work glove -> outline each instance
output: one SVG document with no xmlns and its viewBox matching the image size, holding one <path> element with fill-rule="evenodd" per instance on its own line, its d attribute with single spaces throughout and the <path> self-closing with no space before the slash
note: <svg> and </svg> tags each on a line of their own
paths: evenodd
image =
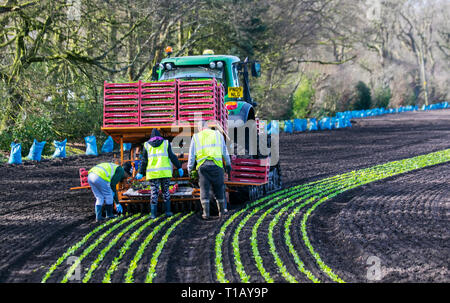
<svg viewBox="0 0 450 303">
<path fill-rule="evenodd" d="M 135 176 L 136 181 L 137 180 L 139 180 L 143 178 L 143 175 L 139 173 Z"/>
<path fill-rule="evenodd" d="M 121 205 L 120 204 L 116 204 L 116 209 L 117 213 L 121 214 L 123 211 L 123 209 Z"/>
<path fill-rule="evenodd" d="M 183 169 L 181 168 L 178 169 L 179 176 L 180 178 L 183 177 L 184 173 Z"/>
</svg>

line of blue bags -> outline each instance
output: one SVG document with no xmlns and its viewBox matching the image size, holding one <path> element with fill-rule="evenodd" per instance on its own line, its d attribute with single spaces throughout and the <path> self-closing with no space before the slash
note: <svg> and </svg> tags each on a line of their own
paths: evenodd
<svg viewBox="0 0 450 303">
<path fill-rule="evenodd" d="M 36 161 L 41 161 L 42 156 L 42 152 L 45 146 L 46 141 L 39 142 L 35 138 L 26 159 Z M 11 148 L 10 157 L 8 163 L 11 164 L 22 164 L 21 143 L 17 143 L 11 142 Z M 66 158 L 66 147 L 67 139 L 61 141 L 53 141 L 53 145 L 55 146 L 55 151 L 52 156 L 54 158 Z"/>
<path fill-rule="evenodd" d="M 36 161 L 41 161 L 43 150 L 47 141 L 38 142 L 35 138 L 26 159 Z M 21 143 L 16 143 L 12 142 L 10 155 L 8 162 L 10 164 L 22 164 L 22 156 L 21 152 L 22 150 Z M 66 158 L 66 149 L 67 139 L 62 141 L 58 141 L 54 140 L 53 143 L 55 150 L 51 158 Z M 86 143 L 86 150 L 85 155 L 91 155 L 98 156 L 96 141 L 95 136 L 88 136 L 84 138 Z M 114 147 L 113 137 L 109 136 L 103 145 L 102 149 L 102 153 L 112 152 Z M 131 150 L 131 143 L 124 143 L 124 150 Z"/>
<path fill-rule="evenodd" d="M 354 111 L 338 112 L 335 117 L 324 117 L 318 121 L 314 118 L 306 119 L 295 119 L 282 121 L 283 131 L 288 133 L 308 131 L 325 130 L 352 127 L 350 119 L 355 118 L 360 118 L 388 114 L 392 114 L 419 110 L 419 106 L 411 106 L 413 105 L 396 108 L 392 108 L 388 109 L 384 108 L 378 108 L 366 110 Z M 426 106 L 422 106 L 421 110 L 429 110 L 450 108 L 449 102 L 442 102 Z M 268 131 L 272 125 L 276 122 L 272 120 L 268 126 Z"/>
</svg>

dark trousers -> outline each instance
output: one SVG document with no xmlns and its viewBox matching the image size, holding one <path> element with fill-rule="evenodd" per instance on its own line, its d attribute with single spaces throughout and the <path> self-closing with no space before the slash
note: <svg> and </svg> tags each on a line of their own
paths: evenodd
<svg viewBox="0 0 450 303">
<path fill-rule="evenodd" d="M 159 188 L 161 187 L 162 194 L 163 196 L 164 202 L 170 202 L 170 194 L 169 190 L 170 184 L 170 179 L 172 178 L 160 178 L 156 179 L 153 179 L 149 180 L 151 191 L 151 204 L 157 205 L 159 193 Z"/>
<path fill-rule="evenodd" d="M 224 200 L 224 172 L 223 168 L 218 167 L 213 161 L 207 160 L 199 167 L 198 171 L 199 175 L 200 195 L 201 201 L 210 200 L 210 192 L 211 186 L 215 196 L 217 200 Z"/>
</svg>

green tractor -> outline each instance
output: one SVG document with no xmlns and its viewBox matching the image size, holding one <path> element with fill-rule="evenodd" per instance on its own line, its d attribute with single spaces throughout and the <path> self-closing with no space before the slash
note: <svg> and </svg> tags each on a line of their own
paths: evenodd
<svg viewBox="0 0 450 303">
<path fill-rule="evenodd" d="M 255 108 L 258 104 L 251 98 L 249 82 L 249 68 L 253 77 L 260 77 L 260 63 L 256 61 L 250 61 L 246 60 L 242 62 L 238 57 L 227 55 L 215 55 L 210 52 L 206 51 L 204 55 L 179 57 L 169 57 L 164 59 L 152 68 L 152 80 L 159 80 L 180 79 L 187 80 L 203 78 L 215 78 L 225 86 L 225 101 L 229 114 L 229 120 L 236 123 L 245 123 L 250 120 L 255 120 Z M 230 96 L 230 90 L 238 93 Z M 242 87 L 240 79 L 242 79 Z"/>
</svg>

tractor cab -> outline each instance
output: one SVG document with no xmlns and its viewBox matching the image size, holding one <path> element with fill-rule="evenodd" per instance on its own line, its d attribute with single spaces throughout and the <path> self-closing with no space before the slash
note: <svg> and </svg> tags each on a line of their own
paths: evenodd
<svg viewBox="0 0 450 303">
<path fill-rule="evenodd" d="M 210 50 L 205 50 L 204 55 L 177 57 L 170 57 L 171 51 L 171 47 L 165 50 L 169 56 L 153 67 L 152 72 L 152 80 L 161 81 L 175 79 L 185 80 L 206 79 L 215 79 L 224 86 L 225 92 L 224 102 L 228 111 L 228 118 L 230 122 L 239 120 L 245 123 L 249 120 L 255 120 L 255 110 L 256 104 L 251 97 L 249 82 L 249 74 L 248 70 L 251 69 L 251 74 L 255 77 L 260 77 L 260 66 L 259 62 L 246 60 L 242 61 L 236 56 L 226 55 L 216 55 Z"/>
</svg>

